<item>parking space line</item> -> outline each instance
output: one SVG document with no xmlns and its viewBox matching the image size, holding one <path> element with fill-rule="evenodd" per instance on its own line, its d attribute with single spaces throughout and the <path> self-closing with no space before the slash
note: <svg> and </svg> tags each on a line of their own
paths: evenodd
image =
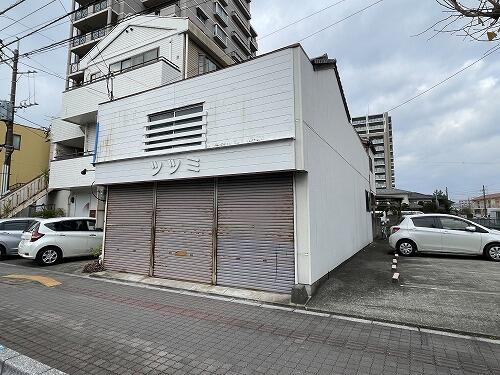
<svg viewBox="0 0 500 375">
<path fill-rule="evenodd" d="M 482 294 L 487 295 L 500 296 L 500 292 L 486 292 L 478 291 L 464 290 L 458 289 L 440 288 L 426 285 L 406 284 L 402 284 L 401 287 L 405 287 L 412 288 L 420 289 L 435 290 L 439 291 L 458 292 L 463 293 Z"/>
</svg>

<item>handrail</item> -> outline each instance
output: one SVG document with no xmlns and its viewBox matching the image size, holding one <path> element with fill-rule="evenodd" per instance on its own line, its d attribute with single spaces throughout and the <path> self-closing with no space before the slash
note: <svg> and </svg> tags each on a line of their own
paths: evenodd
<svg viewBox="0 0 500 375">
<path fill-rule="evenodd" d="M 0 208 L 1 216 L 4 217 L 8 216 L 11 212 L 19 206 L 35 196 L 44 190 L 48 188 L 48 175 L 44 172 L 18 189 L 0 198 Z"/>
</svg>

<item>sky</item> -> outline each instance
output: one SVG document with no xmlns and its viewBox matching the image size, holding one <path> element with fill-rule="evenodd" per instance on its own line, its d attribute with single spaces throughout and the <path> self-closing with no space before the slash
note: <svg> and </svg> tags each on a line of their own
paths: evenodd
<svg viewBox="0 0 500 375">
<path fill-rule="evenodd" d="M 406 0 L 337 0 L 252 0 L 252 24 L 258 33 L 259 55 L 300 41 L 310 58 L 326 53 L 337 62 L 352 117 L 388 111 L 427 89 L 483 56 L 485 52 L 498 44 L 467 40 L 453 35 L 428 33 L 418 35 L 443 17 L 442 9 L 435 0 L 410 1 Z M 448 188 L 450 198 L 456 201 L 480 195 L 483 184 L 487 193 L 500 192 L 500 50 L 438 87 L 405 105 L 389 112 L 392 117 L 395 160 L 396 188 L 427 193 Z M 69 0 L 28 0 L 4 15 L 16 20 L 27 15 L 43 5 L 47 6 L 13 25 L 11 19 L 0 16 L 0 38 L 7 44 L 16 35 L 24 35 L 27 28 L 62 15 L 71 8 Z M 39 105 L 20 110 L 17 114 L 37 124 L 47 127 L 60 110 L 64 80 L 40 71 L 35 76 L 36 101 Z M 23 63 L 65 76 L 67 49 L 63 47 L 50 52 L 21 59 Z M 56 26 L 21 41 L 20 48 L 21 53 L 67 38 L 69 33 L 69 21 L 62 21 Z M 18 86 L 18 101 L 33 98 L 33 80 L 22 74 Z M 7 99 L 10 91 L 10 68 L 0 64 L 0 98 Z M 15 1 L 1 0 L 0 9 Z M 20 71 L 35 70 L 20 63 Z M 15 121 L 29 125 L 28 121 L 18 117 Z M 298 22 L 302 18 L 319 11 L 316 15 Z M 359 11 L 375 3 L 371 8 Z"/>
</svg>

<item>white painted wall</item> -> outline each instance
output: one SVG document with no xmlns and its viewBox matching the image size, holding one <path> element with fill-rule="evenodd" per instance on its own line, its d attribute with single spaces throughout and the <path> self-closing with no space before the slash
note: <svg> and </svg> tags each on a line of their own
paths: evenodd
<svg viewBox="0 0 500 375">
<path fill-rule="evenodd" d="M 304 167 L 307 172 L 307 188 L 298 199 L 305 199 L 308 203 L 309 212 L 298 212 L 299 217 L 309 216 L 309 249 L 300 252 L 308 253 L 310 268 L 310 275 L 299 274 L 300 283 L 311 284 L 346 260 L 372 241 L 371 213 L 366 211 L 365 190 L 370 190 L 369 173 L 369 161 L 367 153 L 358 136 L 347 118 L 334 70 L 315 71 L 304 52 L 297 48 L 294 52 L 298 54 L 296 70 L 301 87 L 300 91 L 301 119 L 298 128 L 298 137 L 304 145 L 303 154 Z"/>
<path fill-rule="evenodd" d="M 109 100 L 106 80 L 100 80 L 84 86 L 69 90 L 63 93 L 63 104 L 61 114 L 61 119 L 84 125 L 97 115 L 98 104 Z M 115 76 L 112 83 L 112 90 L 115 99 L 120 98 L 141 91 L 157 87 L 162 84 L 164 79 L 175 80 L 171 77 L 177 77 L 179 80 L 182 74 L 164 61 L 159 61 Z"/>
<path fill-rule="evenodd" d="M 83 157 L 64 160 L 51 161 L 50 166 L 49 189 L 62 189 L 76 187 L 90 186 L 95 179 L 94 167 L 92 165 L 92 156 Z M 86 175 L 82 175 L 81 172 L 84 169 L 90 170 Z"/>
<path fill-rule="evenodd" d="M 122 99 L 99 105 L 100 130 L 97 163 L 97 182 L 103 184 L 136 181 L 193 177 L 193 174 L 181 169 L 171 175 L 168 169 L 169 160 L 179 159 L 184 163 L 189 156 L 200 158 L 200 171 L 196 176 L 205 176 L 295 169 L 293 138 L 295 134 L 292 49 L 286 49 L 243 64 L 230 67 L 223 70 L 181 81 Z M 143 151 L 143 137 L 149 114 L 190 105 L 204 102 L 204 109 L 207 113 L 206 149 L 180 153 L 169 150 L 150 152 Z M 163 172 L 153 177 L 151 160 L 164 161 Z"/>
<path fill-rule="evenodd" d="M 84 136 L 84 134 L 79 126 L 79 125 L 67 122 L 60 119 L 55 119 L 52 121 L 51 132 L 51 139 L 52 143 L 55 143 L 70 139 L 82 137 Z"/>
</svg>

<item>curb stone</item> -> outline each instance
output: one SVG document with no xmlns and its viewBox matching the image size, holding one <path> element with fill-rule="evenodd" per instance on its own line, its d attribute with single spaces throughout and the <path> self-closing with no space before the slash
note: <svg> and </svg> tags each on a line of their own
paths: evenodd
<svg viewBox="0 0 500 375">
<path fill-rule="evenodd" d="M 7 348 L 0 344 L 0 375 L 66 375 L 68 374 L 52 368 L 33 359 Z"/>
</svg>

